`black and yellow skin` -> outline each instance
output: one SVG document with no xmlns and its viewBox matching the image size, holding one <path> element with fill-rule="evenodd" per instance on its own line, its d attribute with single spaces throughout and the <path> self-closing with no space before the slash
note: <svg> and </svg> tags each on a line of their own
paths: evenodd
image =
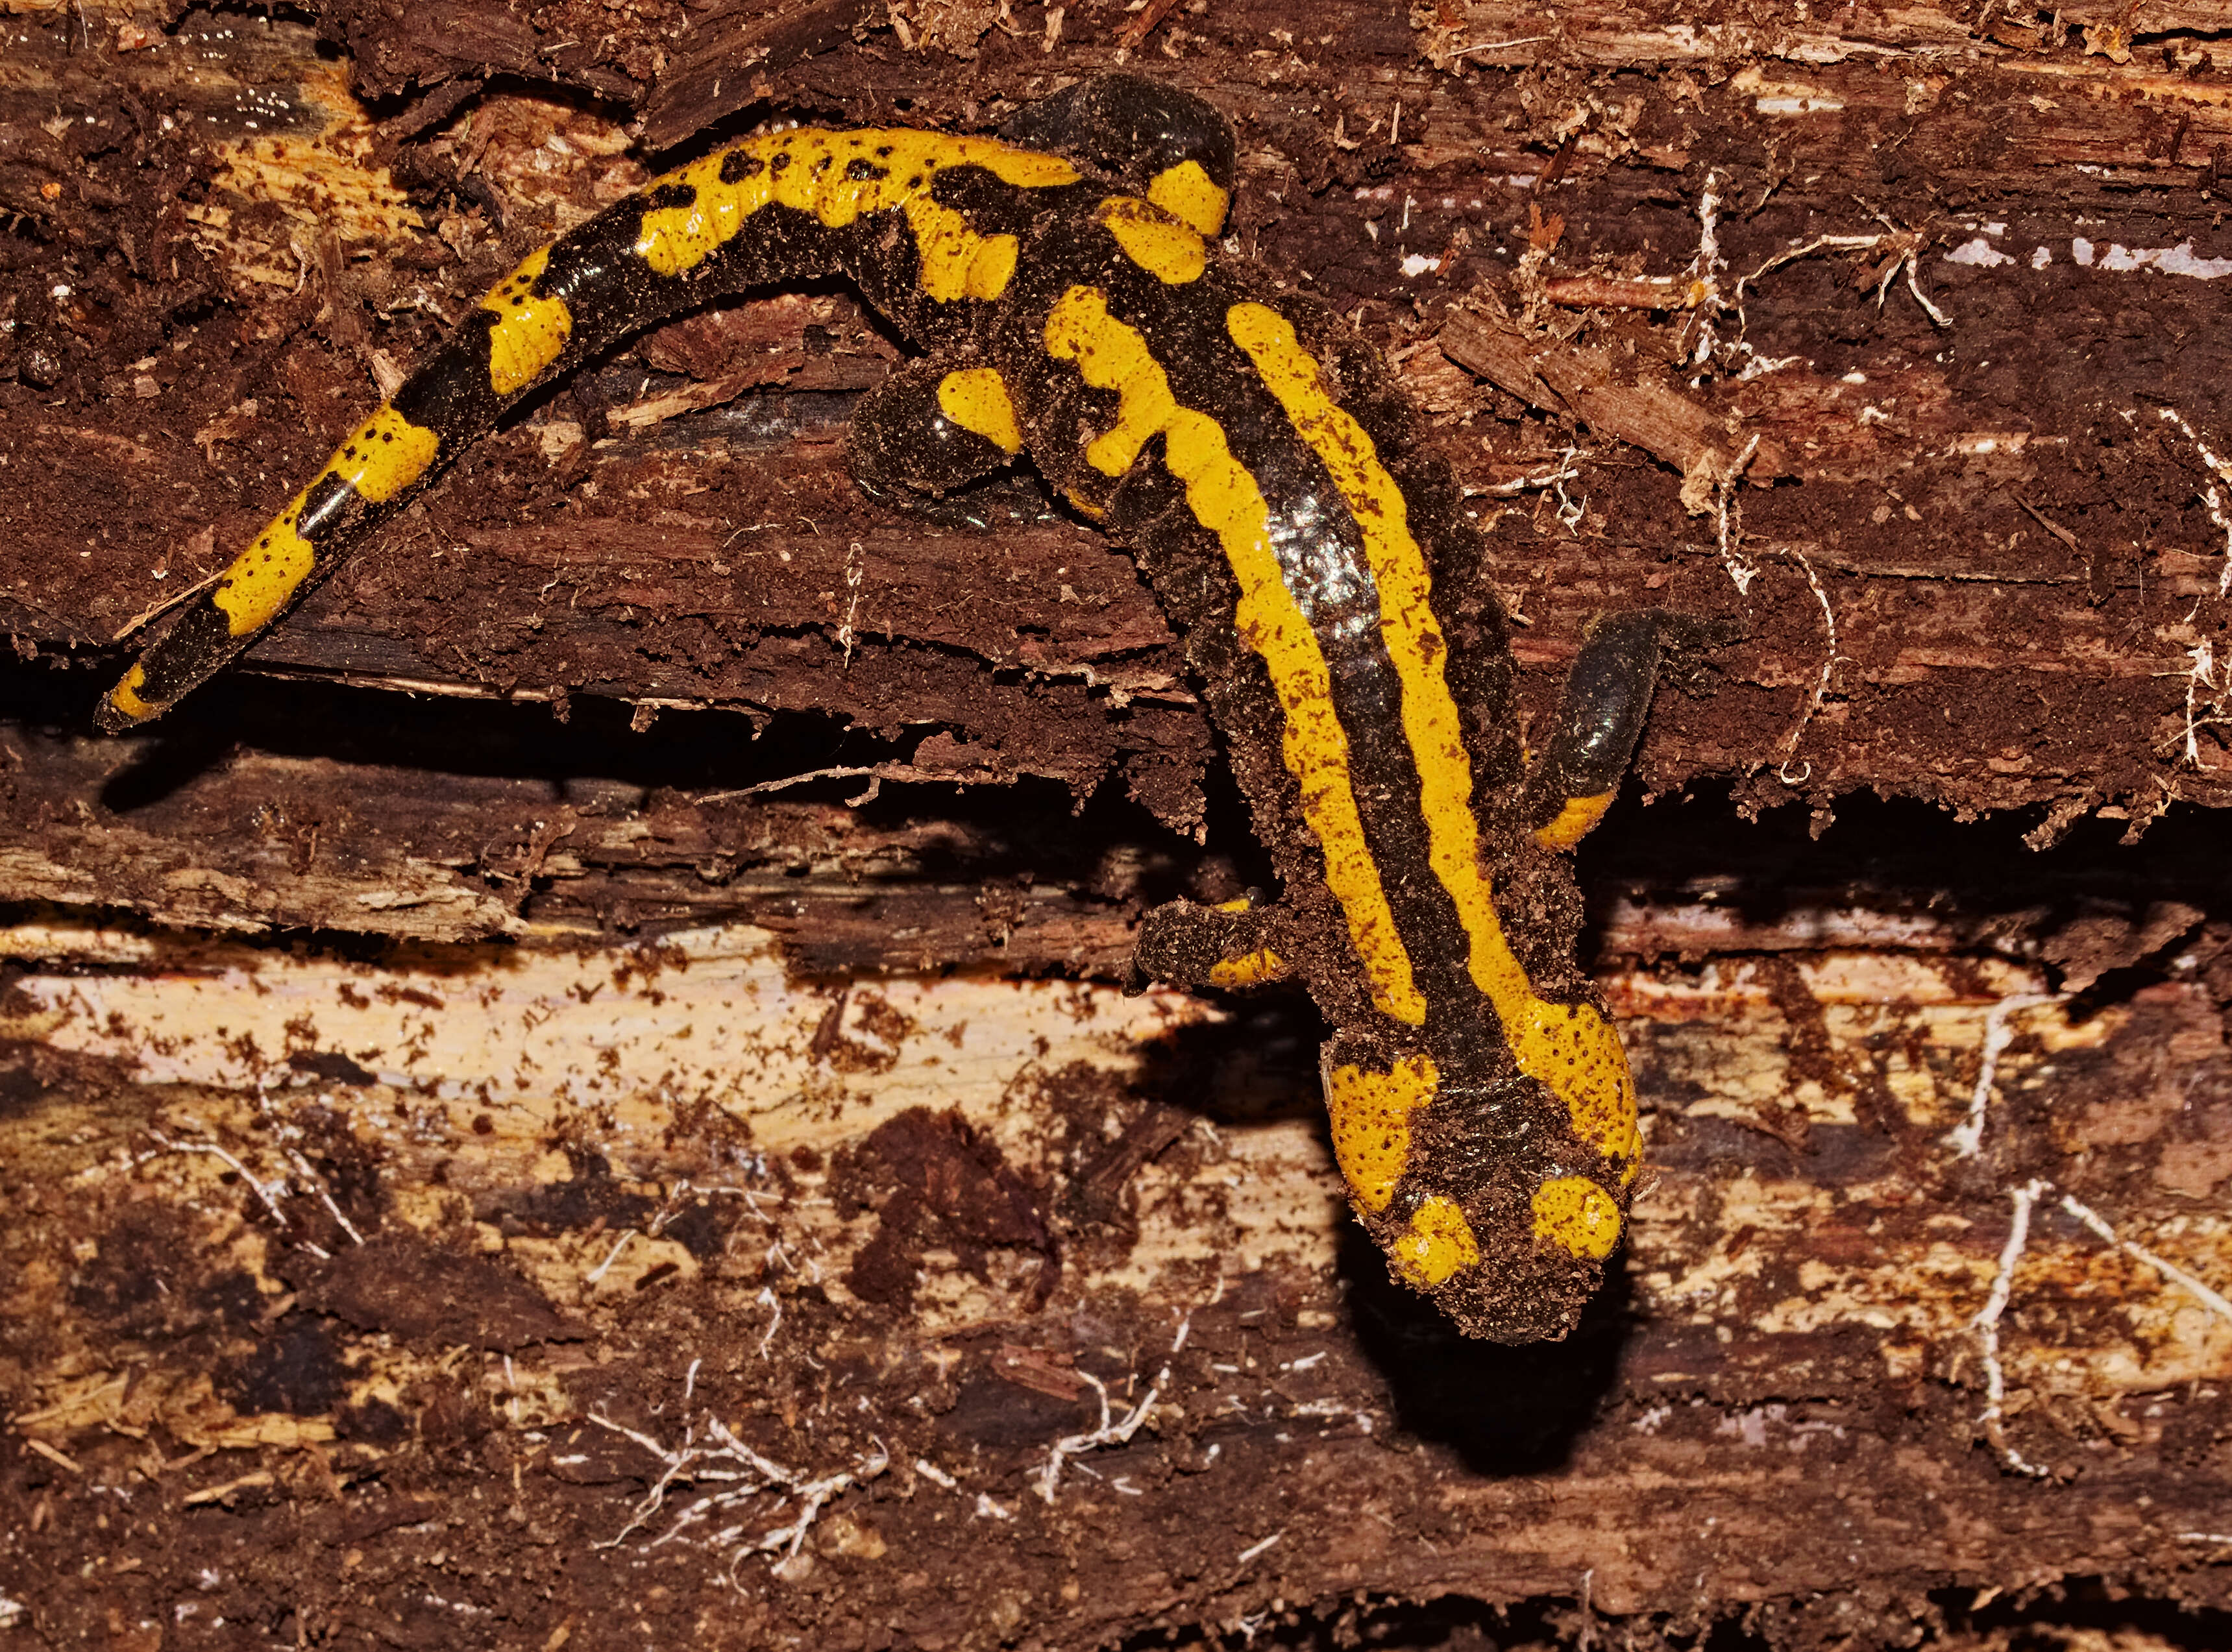
<svg viewBox="0 0 2232 1652">
<path fill-rule="evenodd" d="M 245 647 L 344 554 L 522 396 L 646 325 L 723 295 L 834 274 L 847 277 L 925 355 L 866 398 L 855 420 L 852 462 L 866 486 L 932 500 L 1026 455 L 1075 506 L 1132 549 L 1180 635 L 1286 889 L 1274 907 L 1162 907 L 1143 923 L 1137 966 L 1148 977 L 1222 987 L 1299 976 L 1337 1030 L 1322 1059 L 1333 1143 L 1355 1211 L 1400 1278 L 1434 1298 L 1467 1333 L 1511 1343 L 1564 1335 L 1620 1241 L 1640 1153 L 1634 1092 L 1619 1038 L 1571 955 L 1580 907 L 1562 855 L 1609 803 L 1640 729 L 1660 659 L 1658 615 L 1602 620 L 1584 646 L 1552 735 L 1530 760 L 1517 730 L 1505 621 L 1486 578 L 1487 550 L 1372 350 L 1328 314 L 1215 249 L 1234 174 L 1231 132 L 1210 105 L 1140 79 L 1111 76 L 1026 109 L 1002 140 L 900 129 L 798 130 L 748 139 L 661 178 L 527 259 L 108 694 L 98 720 L 112 731 L 152 719 Z"/>
</svg>

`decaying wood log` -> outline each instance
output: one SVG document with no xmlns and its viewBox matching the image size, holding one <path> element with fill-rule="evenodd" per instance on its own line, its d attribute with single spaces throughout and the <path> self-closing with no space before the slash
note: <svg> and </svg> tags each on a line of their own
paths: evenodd
<svg viewBox="0 0 2232 1652">
<path fill-rule="evenodd" d="M 1689 19 L 1612 4 L 1085 4 L 324 5 L 289 16 L 17 3 L 0 31 L 0 1639 L 51 1645 L 1025 1647 L 1676 1642 L 1743 1632 L 1771 1647 L 2215 1645 L 2232 1610 L 2232 897 L 2220 847 L 2232 503 L 2223 5 L 1876 7 Z M 1219 899 L 1266 879 L 1165 625 L 1124 556 L 1024 478 L 979 498 L 984 531 L 922 524 L 861 498 L 844 469 L 844 417 L 900 353 L 842 288 L 750 296 L 659 328 L 527 409 L 210 692 L 137 741 L 92 740 L 86 712 L 128 643 L 230 552 L 501 269 L 666 164 L 761 119 L 904 119 L 983 130 L 1015 103 L 1124 60 L 1217 100 L 1242 134 L 1234 249 L 1337 308 L 1389 352 L 1489 528 L 1537 716 L 1593 612 L 1653 603 L 1737 619 L 1743 638 L 1661 692 L 1636 788 L 1584 851 L 1592 957 L 1636 1058 L 1651 1160 L 1625 1272 L 1567 1344 L 1473 1346 L 1389 1283 L 1345 1217 L 1314 1093 L 1318 1025 L 1301 1000 L 1123 994 L 1137 914 L 1176 893 Z"/>
</svg>

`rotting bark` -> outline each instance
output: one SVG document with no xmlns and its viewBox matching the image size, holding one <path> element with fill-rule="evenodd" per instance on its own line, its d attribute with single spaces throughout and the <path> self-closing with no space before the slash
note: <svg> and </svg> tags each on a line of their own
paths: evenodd
<svg viewBox="0 0 2232 1652">
<path fill-rule="evenodd" d="M 2232 1181 L 2232 903 L 2216 845 L 2230 437 L 2221 309 L 2224 8 L 1878 10 L 1698 23 L 1601 6 L 1292 11 L 1215 0 L 1193 8 L 330 6 L 307 22 L 69 6 L 10 16 L 0 64 L 0 623 L 16 640 L 0 737 L 0 1400 L 20 1450 L 0 1467 L 0 1632 L 134 1644 L 579 1644 L 1091 1645 L 1123 1641 L 1676 1639 L 1735 1623 L 1781 1648 L 2223 1632 L 2231 1378 Z M 759 118 L 925 120 L 980 128 L 1124 42 L 1240 124 L 1239 248 L 1351 314 L 1395 359 L 1495 534 L 1531 708 L 1543 706 L 1592 612 L 1653 602 L 1741 618 L 1745 638 L 1661 694 L 1631 802 L 1586 850 L 1595 962 L 1635 1051 L 1652 1161 L 1625 1282 L 1570 1345 L 1513 1352 L 1468 1347 L 1385 1282 L 1344 1226 L 1312 1096 L 1316 1027 L 1291 999 L 1213 1006 L 1114 991 L 1140 908 L 1262 881 L 1165 626 L 1119 552 L 1022 483 L 985 497 L 990 534 L 923 525 L 861 500 L 843 471 L 842 418 L 897 352 L 842 290 L 756 298 L 662 327 L 499 431 L 228 680 L 138 743 L 81 735 L 120 632 L 216 567 L 429 340 L 522 252 L 701 139 Z"/>
</svg>

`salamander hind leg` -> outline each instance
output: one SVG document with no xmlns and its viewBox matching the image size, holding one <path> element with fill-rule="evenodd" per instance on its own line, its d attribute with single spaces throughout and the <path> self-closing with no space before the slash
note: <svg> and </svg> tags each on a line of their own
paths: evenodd
<svg viewBox="0 0 2232 1652">
<path fill-rule="evenodd" d="M 1143 76 L 1114 74 L 1087 80 L 1022 109 L 1001 127 L 1001 135 L 1009 140 L 1056 151 L 1131 185 L 1143 196 L 1206 236 L 1221 232 L 1234 185 L 1236 145 L 1231 126 L 1215 107 L 1199 97 Z"/>
<path fill-rule="evenodd" d="M 1007 467 L 1022 450 L 1022 433 L 1005 383 L 996 368 L 970 361 L 933 357 L 900 367 L 862 398 L 852 422 L 849 459 L 856 481 L 871 497 L 897 500 L 918 513 L 941 516 L 955 514 L 935 502 Z"/>
<path fill-rule="evenodd" d="M 1296 971 L 1295 947 L 1284 911 L 1244 898 L 1210 907 L 1181 899 L 1149 910 L 1142 918 L 1132 959 L 1132 982 L 1136 988 L 1153 981 L 1185 988 L 1243 988 L 1288 978 Z"/>
<path fill-rule="evenodd" d="M 1385 1256 L 1393 1278 L 1431 1298 L 1467 1335 L 1508 1344 L 1561 1338 L 1573 1328 L 1624 1235 L 1626 1195 L 1619 1165 L 1574 1133 L 1564 1105 L 1538 1080 L 1512 1072 L 1468 1079 L 1463 1055 L 1345 1033 L 1327 1046 L 1321 1067 L 1334 1150 L 1354 1213 Z"/>
</svg>

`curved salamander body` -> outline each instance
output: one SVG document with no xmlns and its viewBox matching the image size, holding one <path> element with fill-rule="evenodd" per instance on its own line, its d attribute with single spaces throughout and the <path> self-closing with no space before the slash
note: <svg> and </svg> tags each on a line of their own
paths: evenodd
<svg viewBox="0 0 2232 1652">
<path fill-rule="evenodd" d="M 1634 1092 L 1617 1034 L 1570 955 L 1580 906 L 1560 855 L 1607 805 L 1640 729 L 1660 655 L 1657 615 L 1624 615 L 1592 629 L 1553 733 L 1529 758 L 1516 731 L 1504 619 L 1485 578 L 1485 549 L 1372 351 L 1334 319 L 1212 248 L 1233 182 L 1232 135 L 1209 105 L 1145 81 L 1112 77 L 1027 109 L 1002 140 L 902 129 L 798 130 L 747 139 L 659 179 L 522 262 L 108 694 L 99 719 L 110 730 L 150 720 L 244 648 L 352 547 L 522 396 L 647 324 L 733 291 L 841 274 L 926 353 L 866 397 L 854 423 L 853 466 L 870 487 L 939 496 L 1027 454 L 1055 487 L 1133 550 L 1181 636 L 1287 890 L 1276 906 L 1162 907 L 1142 925 L 1139 969 L 1179 983 L 1231 986 L 1298 975 L 1337 1029 L 1322 1059 L 1334 1145 L 1354 1208 L 1399 1277 L 1435 1298 L 1469 1333 L 1512 1342 L 1565 1334 L 1620 1240 L 1639 1151 Z"/>
</svg>

